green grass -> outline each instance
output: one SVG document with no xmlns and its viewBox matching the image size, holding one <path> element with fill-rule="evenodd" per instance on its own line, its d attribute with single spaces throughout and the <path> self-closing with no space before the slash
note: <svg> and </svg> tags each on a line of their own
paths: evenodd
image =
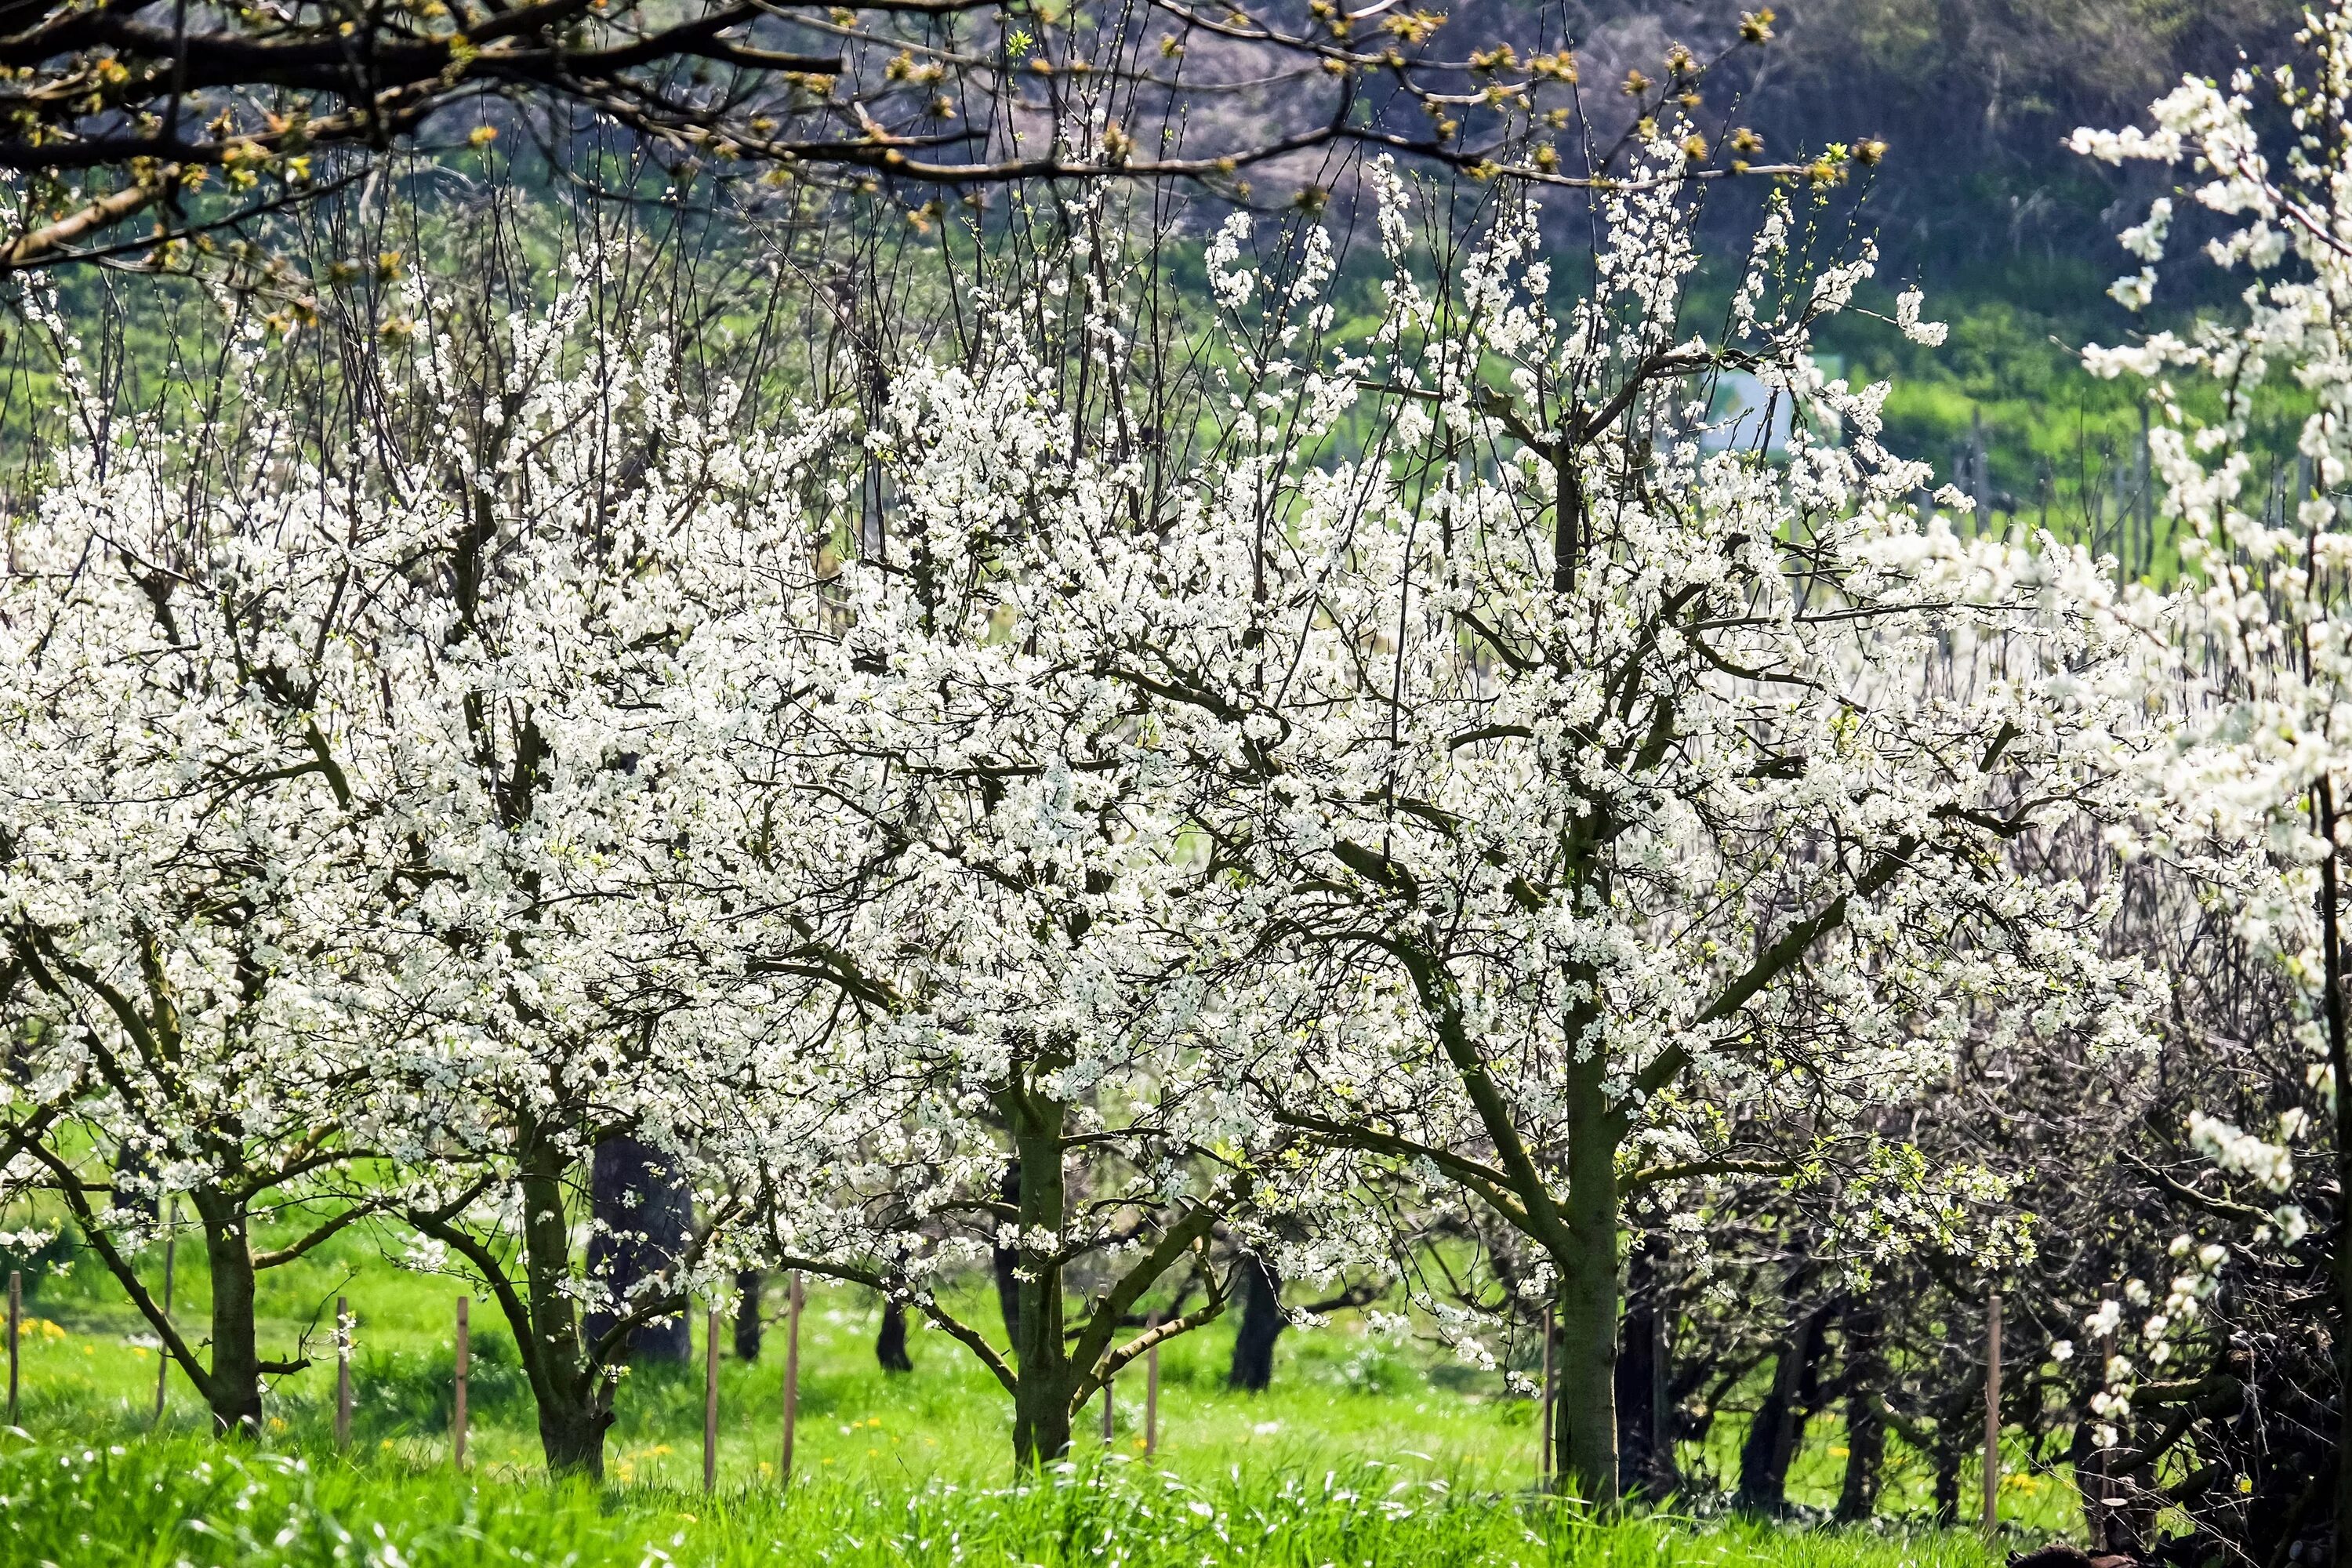
<svg viewBox="0 0 2352 1568">
<path fill-rule="evenodd" d="M 597 1492 L 583 1485 L 508 1484 L 313 1455 L 260 1453 L 185 1436 L 99 1447 L 16 1442 L 0 1458 L 0 1561 L 30 1565 L 369 1565 L 373 1568 L 498 1563 L 627 1568 L 752 1563 L 1007 1565 L 1202 1568 L 1244 1563 L 1297 1568 L 1446 1568 L 1454 1564 L 1693 1568 L 1754 1563 L 1797 1568 L 1982 1568 L 1997 1559 L 1970 1533 L 1787 1532 L 1754 1526 L 1696 1527 L 1669 1518 L 1596 1524 L 1555 1505 L 1367 1461 L 1333 1468 L 1276 1462 L 1199 1479 L 1124 1459 L 1065 1465 L 1027 1485 L 964 1486 L 944 1480 L 891 1486 L 821 1478 L 780 1499 L 772 1489 L 732 1489 L 715 1497 L 643 1484 Z"/>
<path fill-rule="evenodd" d="M 1510 1494 L 1535 1479 L 1533 1402 L 1509 1394 L 1500 1376 L 1415 1344 L 1383 1341 L 1345 1314 L 1321 1329 L 1282 1335 L 1272 1389 L 1255 1395 L 1226 1389 L 1234 1326 L 1223 1321 L 1174 1342 L 1162 1353 L 1159 1466 L 1191 1479 L 1387 1465 L 1396 1480 Z M 401 1269 L 350 1232 L 290 1266 L 261 1275 L 261 1340 L 267 1358 L 309 1350 L 317 1364 L 271 1383 L 265 1406 L 269 1446 L 328 1454 L 333 1384 L 329 1324 L 337 1295 L 348 1295 L 356 1317 L 354 1449 L 373 1465 L 424 1473 L 447 1463 L 457 1281 Z M 805 1314 L 796 1468 L 805 1479 L 872 1489 L 1001 1485 L 1011 1473 L 1010 1400 L 961 1345 L 916 1323 L 911 1375 L 884 1374 L 872 1353 L 879 1303 L 865 1290 L 812 1280 Z M 21 1425 L 33 1437 L 104 1447 L 161 1436 L 202 1436 L 210 1418 L 183 1376 L 172 1372 L 160 1428 L 152 1415 L 159 1362 L 145 1324 L 93 1258 L 64 1257 L 29 1277 Z M 635 1368 L 620 1388 L 607 1454 L 610 1479 L 622 1486 L 699 1486 L 703 1325 L 696 1321 L 694 1365 Z M 484 1300 L 473 1308 L 468 1450 L 482 1478 L 518 1484 L 542 1472 L 533 1411 L 508 1328 Z M 783 1333 L 772 1323 L 757 1363 L 722 1357 L 719 1468 L 726 1488 L 772 1486 L 779 1446 Z M 1811 1422 L 1790 1480 L 1791 1501 L 1824 1512 L 1834 1502 L 1845 1464 L 1842 1427 L 1826 1415 Z M 2074 1529 L 2071 1485 L 2013 1463 L 2009 1514 L 2038 1535 Z M 1727 1488 L 1735 1476 L 1743 1417 L 1728 1409 L 1681 1457 L 1696 1497 Z M 1890 1449 L 1884 1512 L 1925 1518 L 1932 1482 L 1924 1460 L 1896 1444 Z M 200 1335 L 209 1298 L 200 1249 L 183 1244 L 176 1276 L 176 1321 Z M 1139 1459 L 1144 1378 L 1133 1368 L 1118 1384 L 1116 1453 Z M 974 1281 L 953 1305 L 986 1331 L 996 1331 L 992 1294 Z M 1098 1403 L 1076 1425 L 1083 1452 L 1100 1451 Z M 160 1255 L 143 1271 L 160 1291 Z"/>
</svg>

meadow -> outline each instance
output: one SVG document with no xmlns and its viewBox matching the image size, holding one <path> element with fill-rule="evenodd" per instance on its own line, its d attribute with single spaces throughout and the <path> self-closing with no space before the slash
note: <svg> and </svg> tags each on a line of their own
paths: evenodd
<svg viewBox="0 0 2352 1568">
<path fill-rule="evenodd" d="M 1353 1314 L 1281 1338 L 1273 1387 L 1252 1394 L 1224 1386 L 1234 1331 L 1223 1322 L 1173 1343 L 1162 1358 L 1158 1451 L 1144 1454 L 1142 1377 L 1121 1379 L 1108 1447 L 1090 1405 L 1071 1462 L 1018 1482 L 1008 1456 L 1009 1403 L 960 1346 L 917 1331 L 912 1373 L 885 1374 L 873 1356 L 879 1307 L 868 1292 L 813 1282 L 806 1299 L 794 1483 L 777 1486 L 784 1331 L 772 1321 L 755 1363 L 722 1354 L 719 1487 L 701 1490 L 702 1323 L 691 1365 L 635 1367 L 617 1397 L 605 1488 L 547 1483 L 512 1340 L 488 1303 L 474 1303 L 467 1474 L 450 1462 L 455 1282 L 399 1268 L 347 1237 L 263 1280 L 266 1353 L 303 1346 L 315 1364 L 273 1384 L 258 1444 L 215 1442 L 203 1405 L 174 1372 L 156 1419 L 157 1352 L 129 1304 L 89 1260 L 51 1256 L 26 1301 L 18 1426 L 0 1439 L 0 1562 L 15 1563 L 570 1563 L 581 1568 L 803 1561 L 835 1563 L 1515 1563 L 1975 1564 L 1993 1560 L 1980 1534 L 1927 1523 L 1926 1468 L 1899 1446 L 1890 1458 L 1885 1516 L 1873 1531 L 1808 1528 L 1834 1500 L 1845 1450 L 1833 1415 L 1815 1418 L 1790 1480 L 1797 1518 L 1769 1524 L 1712 1516 L 1735 1464 L 1744 1415 L 1727 1407 L 1683 1457 L 1692 1495 L 1650 1519 L 1596 1524 L 1538 1492 L 1533 1402 L 1507 1394 L 1498 1373 L 1370 1334 Z M 2071 1487 L 2019 1458 L 2004 1489 L 2010 1546 L 2071 1531 Z M 352 1445 L 334 1447 L 331 1312 L 342 1294 L 356 1315 Z M 175 1316 L 199 1325 L 209 1299 L 200 1252 L 183 1245 L 174 1271 Z"/>
</svg>

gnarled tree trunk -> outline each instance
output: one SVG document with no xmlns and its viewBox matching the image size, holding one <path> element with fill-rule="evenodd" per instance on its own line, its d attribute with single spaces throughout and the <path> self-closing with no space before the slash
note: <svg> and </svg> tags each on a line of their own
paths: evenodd
<svg viewBox="0 0 2352 1568">
<path fill-rule="evenodd" d="M 1801 1445 L 1804 1427 L 1817 1384 L 1818 1365 L 1827 1310 L 1820 1308 L 1798 1321 L 1777 1355 L 1772 1384 L 1745 1437 L 1741 1449 L 1740 1479 L 1734 1504 L 1744 1511 L 1776 1517 L 1787 1512 L 1786 1487 L 1789 1469 Z"/>
</svg>

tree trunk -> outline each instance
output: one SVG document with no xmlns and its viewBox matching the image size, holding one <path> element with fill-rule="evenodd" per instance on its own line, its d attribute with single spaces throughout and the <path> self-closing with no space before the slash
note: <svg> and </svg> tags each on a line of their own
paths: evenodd
<svg viewBox="0 0 2352 1568">
<path fill-rule="evenodd" d="M 1950 1435 L 1945 1423 L 1939 1423 L 1936 1433 L 1932 1456 L 1934 1519 L 1938 1525 L 1948 1527 L 1958 1522 L 1958 1510 L 1960 1460 L 1958 1447 Z"/>
<path fill-rule="evenodd" d="M 1260 1393 L 1270 1385 L 1276 1339 L 1286 1324 L 1280 1300 L 1282 1283 L 1279 1274 L 1256 1254 L 1244 1254 L 1235 1270 L 1242 1308 L 1228 1377 L 1229 1388 Z"/>
<path fill-rule="evenodd" d="M 1664 1250 L 1660 1239 L 1653 1236 L 1630 1253 L 1621 1352 L 1616 1369 L 1615 1388 L 1618 1414 L 1621 1490 L 1626 1496 L 1655 1503 L 1673 1494 L 1678 1485 L 1668 1393 L 1669 1373 L 1664 1318 L 1658 1300 L 1658 1262 Z"/>
<path fill-rule="evenodd" d="M 1018 1159 L 1020 1233 L 1013 1345 L 1016 1363 L 1013 1439 L 1016 1465 L 1032 1468 L 1061 1458 L 1071 1447 L 1071 1397 L 1078 1378 L 1067 1357 L 1061 1272 L 1057 1253 L 1064 1218 L 1065 1189 L 1061 1141 L 1066 1107 L 1045 1096 L 1017 1090 L 1004 1100 Z"/>
<path fill-rule="evenodd" d="M 908 1321 L 904 1303 L 894 1298 L 886 1298 L 876 1343 L 877 1359 L 881 1369 L 887 1373 L 908 1373 L 914 1370 L 908 1344 Z"/>
<path fill-rule="evenodd" d="M 526 1130 L 518 1185 L 524 1212 L 522 1259 L 526 1294 L 519 1303 L 510 1291 L 500 1296 L 535 1397 L 543 1456 L 551 1473 L 603 1479 L 603 1436 L 612 1422 L 604 1370 L 592 1357 L 593 1337 L 584 1338 L 572 1293 L 571 1236 L 563 1207 L 564 1162 L 557 1152 Z"/>
<path fill-rule="evenodd" d="M 1617 1132 L 1601 1081 L 1603 1065 L 1597 1051 L 1590 1061 L 1571 1063 L 1567 1075 L 1570 1133 L 1569 1189 L 1564 1234 L 1553 1258 L 1559 1279 L 1559 1344 L 1554 1474 L 1569 1494 L 1598 1509 L 1614 1508 L 1620 1495 L 1615 1384 L 1619 1299 L 1617 1244 L 1618 1202 L 1614 1178 Z"/>
<path fill-rule="evenodd" d="M 993 1276 L 1008 1345 L 1017 1348 L 1021 1342 L 1019 1268 L 1020 1258 L 1017 1249 L 1000 1247 L 993 1247 L 992 1258 Z M 999 1186 L 1000 1201 L 1019 1207 L 1022 1197 L 1021 1163 L 1017 1156 L 1009 1161 Z"/>
<path fill-rule="evenodd" d="M 110 1205 L 117 1212 L 143 1217 L 151 1222 L 160 1218 L 161 1211 L 152 1181 L 155 1174 L 153 1164 L 137 1146 L 127 1142 L 118 1147 L 113 1166 Z"/>
<path fill-rule="evenodd" d="M 1863 1522 L 1874 1517 L 1884 1471 L 1887 1426 L 1878 1405 L 1885 1373 L 1883 1342 L 1883 1316 L 1875 1307 L 1861 1302 L 1849 1313 L 1845 1333 L 1847 1363 L 1846 1433 L 1847 1459 L 1834 1518 L 1841 1523 Z"/>
<path fill-rule="evenodd" d="M 732 1331 L 733 1351 L 737 1358 L 747 1363 L 758 1361 L 762 1347 L 763 1323 L 761 1313 L 764 1275 L 758 1269 L 745 1269 L 738 1272 L 736 1282 L 739 1292 L 739 1302 Z"/>
<path fill-rule="evenodd" d="M 607 1284 L 625 1312 L 639 1283 L 670 1267 L 688 1245 L 692 1218 L 692 1192 L 670 1158 L 635 1138 L 617 1134 L 596 1144 L 592 1166 L 592 1213 L 596 1225 L 588 1245 L 589 1279 Z M 643 1322 L 630 1331 L 626 1347 L 631 1362 L 686 1364 L 691 1361 L 690 1330 L 684 1313 Z M 593 1342 L 609 1330 L 620 1316 L 600 1306 L 587 1316 L 586 1334 Z"/>
<path fill-rule="evenodd" d="M 256 1278 L 247 1215 L 222 1199 L 200 1204 L 211 1282 L 210 1331 L 212 1360 L 204 1387 L 218 1432 L 257 1437 L 261 1431 L 262 1413 L 256 1311 Z"/>
<path fill-rule="evenodd" d="M 1772 1384 L 1743 1442 L 1735 1506 L 1744 1511 L 1778 1518 L 1787 1512 L 1786 1485 L 1789 1469 L 1801 1446 L 1809 1406 L 1808 1385 L 1815 1384 L 1825 1309 L 1808 1313 L 1795 1324 L 1777 1357 Z"/>
</svg>

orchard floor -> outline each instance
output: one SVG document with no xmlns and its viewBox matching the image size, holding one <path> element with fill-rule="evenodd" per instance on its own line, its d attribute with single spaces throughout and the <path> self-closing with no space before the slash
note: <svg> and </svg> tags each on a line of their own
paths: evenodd
<svg viewBox="0 0 2352 1568">
<path fill-rule="evenodd" d="M 310 1353 L 314 1366 L 272 1383 L 258 1447 L 215 1443 L 202 1405 L 174 1371 L 160 1424 L 153 1413 L 159 1359 L 139 1317 L 89 1258 L 42 1278 L 27 1303 L 19 1429 L 0 1435 L 0 1564 L 330 1564 L 546 1563 L 593 1568 L 740 1563 L 1052 1564 L 1356 1568 L 1372 1564 L 1787 1564 L 1790 1568 L 1983 1568 L 2000 1558 L 1975 1532 L 1927 1530 L 1926 1467 L 1896 1444 L 1878 1529 L 1801 1531 L 1680 1519 L 1590 1526 L 1535 1500 L 1533 1404 L 1507 1393 L 1500 1373 L 1370 1336 L 1352 1319 L 1281 1336 L 1273 1388 L 1247 1395 L 1224 1387 L 1233 1329 L 1222 1323 L 1172 1344 L 1162 1357 L 1159 1451 L 1143 1456 L 1140 1371 L 1121 1377 L 1108 1449 L 1097 1404 L 1081 1417 L 1074 1467 L 1013 1486 L 1008 1400 L 963 1350 L 941 1333 L 913 1333 L 914 1373 L 885 1375 L 873 1358 L 877 1304 L 867 1292 L 815 1286 L 804 1319 L 794 1488 L 782 1504 L 776 1481 L 783 1334 L 772 1325 L 756 1362 L 722 1358 L 719 1490 L 701 1493 L 702 1323 L 691 1366 L 639 1368 L 622 1384 L 603 1490 L 545 1483 L 528 1393 L 501 1320 L 486 1301 L 474 1302 L 468 1476 L 449 1469 L 454 1282 L 409 1272 L 339 1241 L 265 1279 L 263 1354 Z M 2003 1492 L 2011 1546 L 2070 1533 L 2077 1523 L 2063 1474 L 2036 1474 L 2019 1454 Z M 1799 1509 L 1827 1511 L 1843 1469 L 1843 1431 L 1826 1418 L 1811 1423 L 1789 1489 Z M 331 1311 L 346 1294 L 359 1320 L 352 1448 L 332 1447 Z M 1728 1400 L 1707 1441 L 1681 1453 L 1693 1500 L 1717 1495 L 1735 1470 L 1743 1417 Z M 184 1247 L 175 1284 L 181 1325 L 200 1332 L 207 1284 Z M 993 1300 L 975 1291 L 970 1312 L 992 1327 Z"/>
<path fill-rule="evenodd" d="M 1207 1568 L 1265 1564 L 1288 1568 L 1993 1568 L 1995 1549 L 1972 1531 L 1794 1531 L 1651 1519 L 1597 1525 L 1533 1500 L 1409 1479 L 1377 1462 L 1318 1472 L 1279 1464 L 1197 1480 L 1125 1458 L 1072 1463 L 1023 1486 L 814 1479 L 780 1500 L 773 1489 L 735 1489 L 711 1496 L 647 1484 L 604 1489 L 415 1470 L 378 1461 L 236 1448 L 180 1436 L 88 1449 L 18 1441 L 0 1462 L 0 1563 L 73 1568 L 95 1565 L 422 1568 L 495 1563 L 575 1568 L 725 1568 L 747 1563 L 938 1568 Z"/>
</svg>

